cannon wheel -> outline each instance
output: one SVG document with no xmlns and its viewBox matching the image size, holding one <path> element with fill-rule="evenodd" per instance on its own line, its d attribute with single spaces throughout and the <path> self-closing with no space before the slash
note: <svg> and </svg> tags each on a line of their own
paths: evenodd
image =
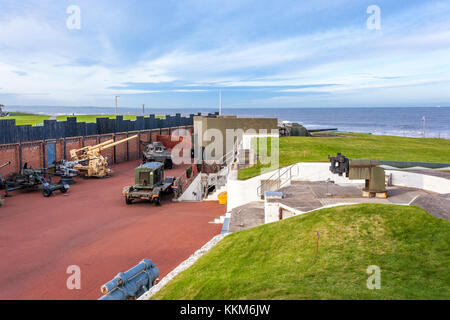
<svg viewBox="0 0 450 320">
<path fill-rule="evenodd" d="M 52 191 L 48 189 L 43 189 L 42 192 L 44 197 L 50 197 L 52 195 Z"/>
</svg>

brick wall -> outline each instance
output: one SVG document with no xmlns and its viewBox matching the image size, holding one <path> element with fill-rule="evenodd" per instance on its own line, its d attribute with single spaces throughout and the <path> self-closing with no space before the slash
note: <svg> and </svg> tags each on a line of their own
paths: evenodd
<svg viewBox="0 0 450 320">
<path fill-rule="evenodd" d="M 55 154 L 56 162 L 65 159 L 71 160 L 70 150 L 82 148 L 84 146 L 91 146 L 112 139 L 118 141 L 136 134 L 138 134 L 137 138 L 128 141 L 106 150 L 102 151 L 102 155 L 107 158 L 110 164 L 132 160 L 141 159 L 141 154 L 152 135 L 152 141 L 157 141 L 158 136 L 170 141 L 169 136 L 171 129 L 161 129 L 145 130 L 134 133 L 122 133 L 76 137 L 18 143 L 0 145 L 0 165 L 10 160 L 12 164 L 0 169 L 0 173 L 5 177 L 19 171 L 22 166 L 26 163 L 33 168 L 43 168 L 47 167 L 47 151 L 46 147 L 47 143 L 55 143 Z M 185 127 L 181 127 L 192 131 L 191 126 Z"/>
</svg>

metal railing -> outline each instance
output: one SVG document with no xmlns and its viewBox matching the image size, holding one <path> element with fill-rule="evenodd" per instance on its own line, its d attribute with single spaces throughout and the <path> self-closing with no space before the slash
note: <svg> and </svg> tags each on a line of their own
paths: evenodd
<svg viewBox="0 0 450 320">
<path fill-rule="evenodd" d="M 261 184 L 257 189 L 257 196 L 264 200 L 264 193 L 267 191 L 274 191 L 278 190 L 282 187 L 291 182 L 293 176 L 298 176 L 299 172 L 299 168 L 298 168 L 297 164 L 293 164 L 293 165 L 283 168 L 278 169 L 272 176 L 265 180 L 261 180 Z M 295 173 L 294 171 L 295 168 Z"/>
</svg>

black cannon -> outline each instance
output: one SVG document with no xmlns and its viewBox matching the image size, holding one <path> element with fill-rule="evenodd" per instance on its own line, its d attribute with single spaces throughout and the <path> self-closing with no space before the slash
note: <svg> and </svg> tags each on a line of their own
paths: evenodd
<svg viewBox="0 0 450 320">
<path fill-rule="evenodd" d="M 159 274 L 158 268 L 154 265 L 150 259 L 143 259 L 139 264 L 123 273 L 119 273 L 116 277 L 102 286 L 101 291 L 104 295 L 98 300 L 133 300 L 138 298 L 152 287 L 157 282 Z"/>
<path fill-rule="evenodd" d="M 19 173 L 14 174 L 4 182 L 5 186 L 5 197 L 10 197 L 9 192 L 16 190 L 23 189 L 41 189 L 44 197 L 50 197 L 54 191 L 58 190 L 62 192 L 62 193 L 66 193 L 70 186 L 63 184 L 52 184 L 50 180 L 46 180 L 44 176 L 47 173 L 43 170 L 28 168 L 26 163 Z"/>
</svg>

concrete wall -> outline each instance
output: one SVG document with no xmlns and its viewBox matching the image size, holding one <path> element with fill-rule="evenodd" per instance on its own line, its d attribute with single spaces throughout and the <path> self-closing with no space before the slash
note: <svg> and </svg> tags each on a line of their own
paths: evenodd
<svg viewBox="0 0 450 320">
<path fill-rule="evenodd" d="M 237 171 L 233 170 L 228 179 L 227 188 L 227 211 L 231 211 L 234 208 L 253 201 L 261 200 L 257 193 L 257 189 L 261 184 L 261 180 L 267 180 L 280 170 L 272 171 L 247 180 L 237 180 Z M 443 194 L 450 193 L 450 180 L 443 178 L 427 175 L 402 171 L 386 170 L 387 175 L 392 174 L 392 185 L 423 189 L 429 191 Z M 292 181 L 325 181 L 329 179 L 337 184 L 364 184 L 364 180 L 349 180 L 348 178 L 334 174 L 329 171 L 330 163 L 303 163 L 301 162 L 296 164 L 292 172 L 293 176 Z M 281 168 L 282 173 L 286 168 Z"/>
<path fill-rule="evenodd" d="M 175 200 L 179 201 L 201 201 L 202 199 L 202 175 L 200 172 L 186 189 L 180 197 Z"/>
<path fill-rule="evenodd" d="M 247 118 L 225 117 L 214 117 L 194 116 L 194 141 L 197 142 L 200 147 L 205 147 L 214 142 L 204 134 L 210 129 L 215 129 L 221 132 L 223 138 L 222 155 L 225 155 L 228 148 L 232 147 L 237 139 L 242 139 L 242 133 L 248 132 L 248 130 L 254 130 L 251 134 L 257 134 L 261 132 L 265 132 L 270 134 L 272 129 L 278 131 L 278 120 L 275 118 Z M 229 134 L 227 137 L 227 129 L 235 130 L 239 137 L 234 137 L 234 141 L 227 141 L 230 140 Z M 242 129 L 242 131 L 238 133 L 237 129 Z M 214 159 L 207 159 L 210 160 L 221 160 L 216 158 Z"/>
<path fill-rule="evenodd" d="M 450 193 L 450 180 L 443 178 L 434 176 L 415 173 L 403 171 L 390 170 L 386 170 L 386 174 L 392 174 L 392 183 L 393 185 L 409 187 L 422 189 L 442 194 Z"/>
</svg>

